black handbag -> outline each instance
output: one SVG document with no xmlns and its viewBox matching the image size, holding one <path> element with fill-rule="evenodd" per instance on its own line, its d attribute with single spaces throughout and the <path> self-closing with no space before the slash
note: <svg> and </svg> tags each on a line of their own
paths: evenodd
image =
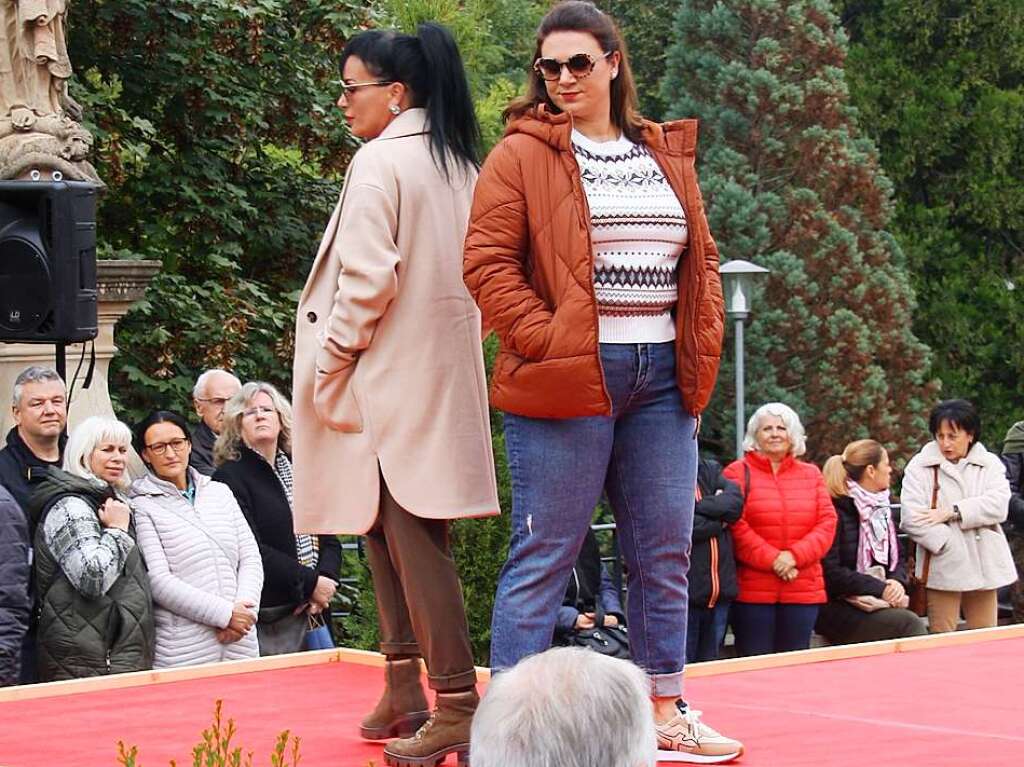
<svg viewBox="0 0 1024 767">
<path fill-rule="evenodd" d="M 621 625 L 617 626 L 603 626 L 605 614 L 599 600 L 595 607 L 595 627 L 587 629 L 573 629 L 566 637 L 566 645 L 586 648 L 607 656 L 627 660 L 631 659 L 627 627 Z"/>
</svg>

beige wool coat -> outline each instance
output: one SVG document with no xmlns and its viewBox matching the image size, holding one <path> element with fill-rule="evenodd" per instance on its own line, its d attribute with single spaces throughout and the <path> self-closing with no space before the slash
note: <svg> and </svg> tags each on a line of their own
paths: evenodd
<svg viewBox="0 0 1024 767">
<path fill-rule="evenodd" d="M 1000 524 L 1007 519 L 1010 490 L 1003 462 L 980 443 L 975 443 L 956 466 L 943 457 L 935 441 L 931 441 L 906 465 L 901 494 L 901 527 L 917 545 L 916 575 L 921 578 L 925 549 L 932 554 L 927 586 L 932 589 L 957 592 L 995 589 L 1014 582 L 1017 575 L 1008 544 Z M 939 469 L 938 508 L 950 509 L 956 504 L 963 521 L 932 525 L 924 525 L 914 520 L 911 511 L 930 508 L 936 465 Z"/>
<path fill-rule="evenodd" d="M 481 316 L 462 280 L 462 251 L 476 173 L 462 171 L 450 162 L 451 182 L 438 170 L 429 151 L 425 111 L 411 108 L 394 119 L 380 135 L 360 148 L 352 160 L 339 201 L 327 227 L 298 306 L 293 377 L 293 455 L 295 524 L 298 532 L 361 534 L 372 528 L 378 513 L 381 474 L 396 502 L 412 513 L 423 518 L 446 519 L 494 515 L 498 509 L 481 338 Z"/>
</svg>

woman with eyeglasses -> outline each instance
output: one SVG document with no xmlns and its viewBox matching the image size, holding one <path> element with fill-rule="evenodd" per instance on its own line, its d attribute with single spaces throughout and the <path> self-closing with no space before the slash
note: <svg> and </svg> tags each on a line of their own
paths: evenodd
<svg viewBox="0 0 1024 767">
<path fill-rule="evenodd" d="M 499 672 L 550 644 L 562 590 L 602 492 L 611 500 L 629 573 L 628 613 L 633 657 L 648 672 L 662 758 L 708 763 L 733 759 L 743 751 L 740 743 L 715 732 L 681 699 L 687 616 L 687 578 L 695 496 L 699 415 L 711 396 L 718 370 L 723 327 L 723 306 L 716 247 L 708 228 L 694 167 L 697 127 L 694 119 L 659 125 L 641 119 L 626 48 L 613 20 L 590 3 L 572 1 L 557 5 L 541 20 L 527 94 L 506 108 L 507 134 L 486 159 L 477 185 L 465 248 L 464 278 L 500 343 L 492 377 L 492 404 L 505 412 L 504 428 L 513 488 L 512 538 L 508 558 L 499 580 L 492 622 L 491 665 Z"/>
<path fill-rule="evenodd" d="M 331 600 L 337 588 L 341 561 L 341 547 L 337 536 L 297 534 L 292 511 L 294 487 L 291 453 L 292 409 L 286 398 L 271 383 L 248 382 L 226 403 L 222 430 L 215 445 L 214 458 L 218 468 L 212 477 L 231 489 L 255 537 L 263 563 L 264 579 L 256 628 L 261 656 L 306 650 L 307 631 L 329 620 Z"/>
<path fill-rule="evenodd" d="M 384 695 L 359 727 L 364 739 L 399 738 L 385 745 L 384 760 L 389 765 L 433 765 L 452 752 L 466 757 L 471 719 L 477 705 L 476 678 L 460 584 L 449 546 L 449 519 L 494 515 L 498 510 L 482 350 L 480 314 L 461 279 L 462 248 L 478 163 L 479 131 L 459 50 L 449 32 L 439 24 L 423 23 L 414 35 L 378 30 L 361 33 L 348 42 L 341 56 L 342 93 L 338 101 L 352 134 L 366 141 L 351 161 L 341 197 L 328 226 L 298 306 L 294 371 L 296 483 L 296 519 L 300 529 L 364 535 L 377 600 L 382 652 L 387 658 Z M 425 661 L 428 683 L 437 693 L 432 714 L 422 688 L 420 659 Z"/>
<path fill-rule="evenodd" d="M 132 484 L 130 494 L 139 544 L 146 561 L 152 586 L 156 627 L 155 668 L 162 668 L 255 657 L 259 655 L 254 627 L 263 579 L 263 569 L 255 539 L 230 489 L 188 465 L 192 448 L 187 421 L 177 413 L 161 410 L 150 413 L 134 429 L 134 446 L 150 471 Z"/>
</svg>

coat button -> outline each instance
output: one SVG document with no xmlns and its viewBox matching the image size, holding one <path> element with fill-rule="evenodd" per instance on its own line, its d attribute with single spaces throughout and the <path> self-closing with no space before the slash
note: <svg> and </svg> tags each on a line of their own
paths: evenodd
<svg viewBox="0 0 1024 767">
<path fill-rule="evenodd" d="M 315 323 L 317 320 L 317 316 L 315 312 L 311 311 L 307 313 L 307 318 L 310 323 Z"/>
</svg>

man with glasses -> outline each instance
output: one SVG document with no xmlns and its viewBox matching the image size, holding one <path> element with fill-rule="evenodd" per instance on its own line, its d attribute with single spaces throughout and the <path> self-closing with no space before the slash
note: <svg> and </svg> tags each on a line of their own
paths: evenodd
<svg viewBox="0 0 1024 767">
<path fill-rule="evenodd" d="M 204 371 L 197 380 L 193 392 L 194 407 L 201 421 L 192 431 L 192 449 L 189 464 L 198 471 L 208 476 L 214 474 L 213 447 L 222 427 L 224 406 L 227 401 L 241 390 L 241 381 L 230 372 L 217 368 Z"/>
<path fill-rule="evenodd" d="M 22 537 L 12 548 L 24 551 L 31 565 L 31 534 L 27 514 L 28 502 L 34 488 L 51 467 L 60 467 L 66 436 L 64 432 L 67 420 L 67 394 L 64 382 L 54 369 L 40 366 L 31 366 L 20 373 L 13 384 L 12 413 L 15 425 L 7 435 L 6 447 L 0 450 L 0 482 L 18 504 L 0 507 L 0 512 L 8 516 L 20 512 L 23 518 L 16 520 L 6 519 L 1 522 Z M 19 566 L 0 569 L 0 592 L 23 592 L 31 603 L 31 585 L 28 578 L 22 576 L 28 570 Z M 35 631 L 33 626 L 25 635 L 22 644 L 20 681 L 25 684 L 36 680 Z"/>
</svg>

